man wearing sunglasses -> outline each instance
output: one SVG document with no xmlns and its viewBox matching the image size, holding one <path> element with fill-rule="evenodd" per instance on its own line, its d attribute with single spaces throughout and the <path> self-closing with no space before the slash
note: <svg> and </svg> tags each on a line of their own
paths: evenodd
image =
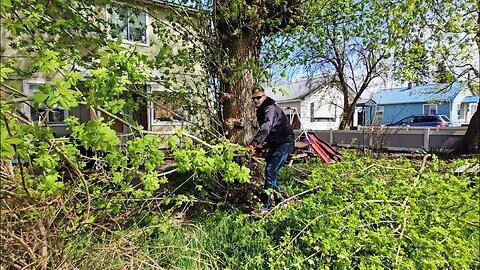
<svg viewBox="0 0 480 270">
<path fill-rule="evenodd" d="M 293 129 L 282 109 L 270 97 L 266 96 L 263 88 L 258 87 L 252 90 L 252 101 L 256 108 L 256 114 L 258 123 L 260 127 L 257 133 L 250 143 L 247 149 L 253 151 L 258 146 L 265 143 L 268 148 L 268 153 L 266 157 L 265 180 L 264 190 L 262 194 L 261 199 L 263 205 L 262 212 L 268 211 L 271 207 L 269 197 L 269 193 L 273 193 L 276 205 L 283 205 L 284 199 L 281 194 L 281 190 L 277 178 L 277 174 L 287 159 L 289 154 L 293 151 L 294 145 L 294 136 Z"/>
</svg>

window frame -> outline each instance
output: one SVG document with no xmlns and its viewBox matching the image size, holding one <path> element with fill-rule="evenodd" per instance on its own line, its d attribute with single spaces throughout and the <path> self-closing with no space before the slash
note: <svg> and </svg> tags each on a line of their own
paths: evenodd
<svg viewBox="0 0 480 270">
<path fill-rule="evenodd" d="M 437 114 L 438 112 L 438 104 L 423 104 L 423 113 L 426 114 Z M 432 113 L 431 110 L 432 112 L 432 106 L 434 106 L 435 110 L 436 111 Z M 428 110 L 425 109 L 428 108 Z"/>
<path fill-rule="evenodd" d="M 113 6 L 111 4 L 110 8 L 115 10 L 116 9 L 121 8 L 126 9 L 127 13 L 128 14 L 126 19 L 127 23 L 127 37 L 123 36 L 124 29 L 120 31 L 119 30 L 117 37 L 120 36 L 122 37 L 122 42 L 125 44 L 137 44 L 142 46 L 149 47 L 149 37 L 148 26 L 150 23 L 148 13 L 142 8 L 137 9 L 142 12 L 144 14 L 145 18 L 145 27 L 144 31 L 145 37 L 145 41 L 136 41 L 128 39 L 130 26 L 131 13 L 132 7 L 131 7 L 127 5 L 117 4 L 119 5 Z M 112 23 L 116 12 L 110 13 L 107 8 L 106 11 L 106 16 L 108 20 Z M 124 20 L 122 25 L 125 29 L 125 22 Z M 138 19 L 138 16 L 134 16 L 137 17 Z M 117 20 L 120 21 L 122 20 Z"/>
<path fill-rule="evenodd" d="M 310 102 L 310 122 L 335 122 L 336 117 L 315 117 L 315 102 Z M 336 107 L 335 105 L 335 110 L 334 115 L 336 116 L 337 114 Z"/>
<path fill-rule="evenodd" d="M 384 106 L 377 106 L 375 112 L 376 117 L 383 117 L 384 115 Z"/>
<path fill-rule="evenodd" d="M 174 118 L 173 120 L 156 120 L 155 117 L 155 104 L 153 101 L 149 101 L 149 106 L 148 104 L 149 112 L 150 124 L 153 126 L 170 126 L 175 125 L 173 126 L 185 125 L 187 121 L 185 120 L 179 120 Z M 147 90 L 150 94 L 154 94 L 169 93 L 174 94 L 175 92 L 171 90 L 160 90 L 162 91 L 156 90 L 151 90 L 151 88 Z"/>
<path fill-rule="evenodd" d="M 468 107 L 468 112 L 471 112 L 472 116 L 478 109 L 478 103 L 471 103 Z"/>
<path fill-rule="evenodd" d="M 403 124 L 407 125 L 413 123 L 414 119 L 414 116 L 409 116 L 404 118 L 403 118 L 398 121 L 399 124 Z"/>
<path fill-rule="evenodd" d="M 44 85 L 50 82 L 42 78 L 38 78 L 40 79 L 31 79 L 23 80 L 23 91 L 27 96 L 32 97 L 34 92 L 38 89 L 38 88 L 32 91 L 30 87 L 32 85 Z M 56 109 L 60 108 L 64 113 L 63 117 L 64 121 L 60 122 L 51 122 L 49 119 L 49 114 L 47 115 L 47 119 L 46 124 L 49 126 L 68 126 L 68 125 L 65 121 L 70 115 L 69 111 L 65 109 L 58 105 L 51 109 Z M 29 101 L 30 106 L 26 104 L 23 105 L 24 111 L 27 116 L 34 122 L 40 122 L 37 120 L 32 118 L 32 113 L 33 101 Z"/>
</svg>

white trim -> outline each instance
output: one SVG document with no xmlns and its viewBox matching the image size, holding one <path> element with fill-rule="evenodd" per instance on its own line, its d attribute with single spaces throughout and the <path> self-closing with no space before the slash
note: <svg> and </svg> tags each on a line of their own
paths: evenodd
<svg viewBox="0 0 480 270">
<path fill-rule="evenodd" d="M 152 115 L 151 115 L 153 111 L 151 102 L 148 102 L 146 106 L 146 113 L 147 121 L 147 125 L 146 129 L 149 131 L 153 130 L 152 129 Z"/>
<path fill-rule="evenodd" d="M 149 36 L 149 27 L 151 23 L 151 20 L 149 15 L 147 11 L 143 8 L 139 8 L 140 12 L 141 10 L 145 15 L 145 42 L 139 41 L 133 41 L 126 39 L 122 37 L 122 43 L 128 45 L 133 45 L 135 44 L 142 47 L 150 47 Z M 108 12 L 108 8 L 106 8 L 105 11 L 105 16 L 106 20 L 111 22 L 112 17 L 110 13 Z M 133 8 L 126 4 L 118 3 L 119 4 L 130 10 Z M 110 34 L 110 28 L 108 31 L 108 38 L 112 38 L 113 39 Z M 116 8 L 113 6 L 109 6 L 109 8 Z"/>
<path fill-rule="evenodd" d="M 423 104 L 422 105 L 423 109 L 423 113 L 426 114 L 432 114 L 430 111 L 430 106 L 433 106 L 431 105 L 435 106 L 435 113 L 433 113 L 433 114 L 437 114 L 438 112 L 438 104 L 425 103 Z M 429 108 L 428 112 L 425 112 L 425 106 L 428 105 L 429 107 Z"/>
<path fill-rule="evenodd" d="M 274 101 L 278 104 L 277 105 L 283 104 L 281 103 L 286 103 L 295 102 L 302 101 L 302 99 L 291 99 L 289 100 Z"/>
<path fill-rule="evenodd" d="M 36 78 L 32 79 L 27 79 L 23 80 L 22 85 L 22 90 L 24 94 L 28 96 L 32 96 L 33 93 L 30 91 L 29 86 L 31 84 L 45 84 L 46 82 L 47 81 L 43 78 Z M 31 107 L 24 103 L 23 106 L 23 110 L 27 117 L 28 116 L 30 119 L 31 115 Z"/>
<path fill-rule="evenodd" d="M 30 85 L 43 85 L 49 82 L 43 78 L 33 78 L 31 79 L 27 79 L 23 80 L 22 85 L 23 93 L 27 95 L 28 96 L 32 96 L 34 92 L 30 91 Z M 47 117 L 47 124 L 50 126 L 68 126 L 68 124 L 64 122 L 53 122 L 53 123 L 48 121 L 48 115 Z M 24 112 L 30 119 L 31 117 L 31 107 L 24 103 L 23 108 Z M 69 111 L 59 106 L 56 106 L 56 108 L 61 108 L 64 112 L 64 119 L 68 118 L 69 116 Z M 36 120 L 32 119 L 30 120 L 34 121 Z"/>
<path fill-rule="evenodd" d="M 150 118 L 148 121 L 151 126 L 180 126 L 185 125 L 188 123 L 186 121 L 182 120 L 175 120 L 167 121 L 169 120 L 159 121 L 155 120 L 155 114 L 154 116 L 155 109 L 155 105 L 153 102 L 149 102 L 149 103 L 147 107 L 151 110 L 147 110 L 147 119 Z M 147 92 L 152 93 L 156 93 L 160 95 L 160 94 L 164 92 L 169 93 L 176 93 L 170 89 L 166 89 L 161 91 L 151 89 L 151 82 L 146 84 L 150 86 Z"/>
<path fill-rule="evenodd" d="M 152 126 L 180 126 L 188 124 L 184 121 L 158 121 L 156 122 L 152 122 Z"/>
</svg>

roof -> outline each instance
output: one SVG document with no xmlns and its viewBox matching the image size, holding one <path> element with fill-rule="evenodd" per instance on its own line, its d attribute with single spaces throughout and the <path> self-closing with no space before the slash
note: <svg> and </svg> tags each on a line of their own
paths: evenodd
<svg viewBox="0 0 480 270">
<path fill-rule="evenodd" d="M 473 95 L 475 96 L 466 96 L 462 101 L 462 103 L 478 103 L 479 101 L 479 96 Z"/>
<path fill-rule="evenodd" d="M 368 99 L 359 99 L 357 103 L 356 102 L 356 107 L 375 107 L 377 104 L 374 100 L 370 99 L 366 100 Z"/>
<path fill-rule="evenodd" d="M 310 94 L 318 90 L 323 88 L 319 80 L 307 80 L 303 81 L 298 81 L 284 84 L 273 87 L 273 88 L 269 87 L 265 87 L 265 91 L 266 95 L 278 102 L 283 102 L 303 99 Z M 272 91 L 275 90 L 275 93 Z"/>
<path fill-rule="evenodd" d="M 461 83 L 456 82 L 451 85 L 447 83 L 416 86 L 410 88 L 406 87 L 387 89 L 381 90 L 373 95 L 373 100 L 380 105 L 415 103 L 422 103 L 436 101 L 452 101 L 457 96 L 461 89 Z"/>
</svg>

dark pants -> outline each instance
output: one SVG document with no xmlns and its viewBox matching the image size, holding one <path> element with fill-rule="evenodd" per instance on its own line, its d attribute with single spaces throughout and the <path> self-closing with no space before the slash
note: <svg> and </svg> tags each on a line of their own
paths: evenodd
<svg viewBox="0 0 480 270">
<path fill-rule="evenodd" d="M 264 190 L 261 197 L 261 200 L 263 204 L 263 207 L 267 209 L 270 208 L 270 203 L 269 196 L 266 192 L 266 190 L 271 189 L 274 191 L 274 198 L 277 203 L 282 201 L 283 199 L 280 194 L 281 190 L 277 179 L 277 175 L 280 169 L 287 159 L 289 155 L 293 150 L 294 146 L 294 141 L 289 143 L 285 143 L 277 146 L 271 146 L 267 155 L 266 160 L 265 177 L 265 181 Z"/>
</svg>

